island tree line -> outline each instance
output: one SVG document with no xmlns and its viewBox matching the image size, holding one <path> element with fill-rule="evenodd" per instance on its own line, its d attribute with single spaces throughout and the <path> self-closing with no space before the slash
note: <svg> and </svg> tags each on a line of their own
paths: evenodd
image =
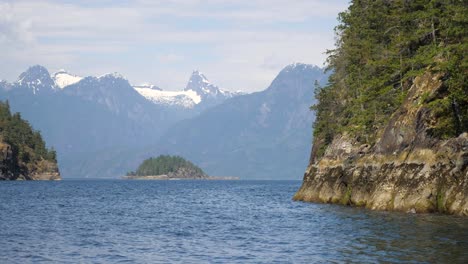
<svg viewBox="0 0 468 264">
<path fill-rule="evenodd" d="M 176 173 L 180 168 L 184 168 L 188 169 L 194 173 L 194 175 L 205 175 L 202 169 L 195 165 L 191 162 L 179 156 L 161 155 L 160 156 L 147 159 L 143 161 L 136 171 L 128 172 L 126 176 L 150 176 L 165 175 L 171 173 Z"/>
</svg>

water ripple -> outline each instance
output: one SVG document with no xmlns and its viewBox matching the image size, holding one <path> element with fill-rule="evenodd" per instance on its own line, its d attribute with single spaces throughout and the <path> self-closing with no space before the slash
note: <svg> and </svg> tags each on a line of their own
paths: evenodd
<svg viewBox="0 0 468 264">
<path fill-rule="evenodd" d="M 363 209 L 329 205 L 292 202 L 291 198 L 301 183 L 297 181 L 116 181 L 13 182 L 0 182 L 0 263 L 81 263 L 165 263 L 169 262 L 202 263 L 374 263 L 382 262 L 399 263 L 468 263 L 468 222 L 466 218 L 438 215 L 418 215 L 370 211 Z"/>
</svg>

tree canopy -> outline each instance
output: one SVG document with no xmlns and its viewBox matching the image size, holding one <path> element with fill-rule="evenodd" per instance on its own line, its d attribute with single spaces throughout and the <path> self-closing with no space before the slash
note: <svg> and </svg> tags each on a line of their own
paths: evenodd
<svg viewBox="0 0 468 264">
<path fill-rule="evenodd" d="M 198 175 L 207 175 L 199 167 L 179 156 L 161 155 L 155 158 L 153 157 L 145 160 L 138 168 L 135 172 L 130 172 L 126 175 L 131 176 L 149 176 L 164 175 L 177 172 L 179 169 L 183 168 L 188 169 L 194 172 Z"/>
<path fill-rule="evenodd" d="M 314 138 L 323 143 L 317 155 L 321 155 L 335 135 L 346 132 L 356 137 L 358 141 L 371 144 L 375 142 L 376 131 L 388 122 L 389 118 L 401 104 L 413 82 L 414 78 L 429 70 L 443 74 L 444 95 L 425 102 L 425 107 L 432 111 L 437 121 L 431 132 L 432 136 L 440 138 L 454 137 L 468 130 L 468 114 L 467 61 L 465 57 L 467 50 L 468 6 L 464 0 L 356 0 L 351 2 L 348 10 L 339 14 L 339 24 L 335 29 L 337 37 L 336 49 L 328 51 L 327 68 L 333 71 L 329 79 L 329 84 L 316 90 L 317 104 L 311 108 L 316 111 L 317 117 L 314 126 Z"/>
<path fill-rule="evenodd" d="M 11 147 L 13 158 L 13 168 L 8 168 L 15 174 L 27 174 L 30 168 L 34 167 L 34 164 L 42 160 L 50 161 L 56 164 L 56 152 L 52 149 L 48 149 L 39 131 L 35 131 L 28 122 L 22 119 L 20 113 L 11 113 L 8 101 L 4 103 L 0 101 L 0 142 L 4 142 L 10 145 Z"/>
</svg>

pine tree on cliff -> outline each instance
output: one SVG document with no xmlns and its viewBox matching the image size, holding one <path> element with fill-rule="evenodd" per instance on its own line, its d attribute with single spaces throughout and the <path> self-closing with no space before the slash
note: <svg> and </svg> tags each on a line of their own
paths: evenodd
<svg viewBox="0 0 468 264">
<path fill-rule="evenodd" d="M 468 90 L 467 86 L 468 64 L 465 56 L 468 52 L 467 30 L 468 26 L 468 7 L 464 1 L 456 0 L 393 1 L 387 0 L 357 0 L 351 2 L 349 9 L 339 15 L 340 24 L 335 29 L 337 36 L 336 49 L 328 51 L 328 68 L 334 70 L 328 85 L 319 89 L 316 94 L 319 103 L 312 108 L 317 112 L 314 134 L 315 141 L 320 145 L 316 153 L 319 157 L 335 135 L 346 132 L 357 137 L 360 142 L 373 144 L 375 140 L 375 131 L 387 123 L 390 117 L 401 104 L 413 82 L 414 78 L 428 69 L 443 74 L 445 94 L 440 98 L 426 98 L 423 102 L 432 112 L 437 120 L 430 132 L 432 136 L 440 138 L 455 137 L 468 130 Z"/>
</svg>

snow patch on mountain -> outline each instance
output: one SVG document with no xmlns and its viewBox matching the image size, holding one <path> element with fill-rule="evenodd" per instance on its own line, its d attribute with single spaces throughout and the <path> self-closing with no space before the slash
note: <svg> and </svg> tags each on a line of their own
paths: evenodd
<svg viewBox="0 0 468 264">
<path fill-rule="evenodd" d="M 154 103 L 159 104 L 169 105 L 176 106 L 180 106 L 186 108 L 193 108 L 197 104 L 201 103 L 201 98 L 196 92 L 192 90 L 182 91 L 166 91 L 149 88 L 139 88 L 138 86 L 134 86 L 135 90 L 144 97 Z"/>
<path fill-rule="evenodd" d="M 150 84 L 144 84 L 133 87 L 136 91 L 147 99 L 156 104 L 179 106 L 186 108 L 192 108 L 201 103 L 211 106 L 218 104 L 229 98 L 243 94 L 242 92 L 234 92 L 224 91 L 220 89 L 215 85 L 210 82 L 204 74 L 197 70 L 194 70 L 184 90 L 182 91 L 164 91 L 158 87 Z"/>
<path fill-rule="evenodd" d="M 65 87 L 76 83 L 83 79 L 83 77 L 77 76 L 69 73 L 65 70 L 62 69 L 55 73 L 51 76 L 57 86 L 62 89 Z"/>
</svg>

